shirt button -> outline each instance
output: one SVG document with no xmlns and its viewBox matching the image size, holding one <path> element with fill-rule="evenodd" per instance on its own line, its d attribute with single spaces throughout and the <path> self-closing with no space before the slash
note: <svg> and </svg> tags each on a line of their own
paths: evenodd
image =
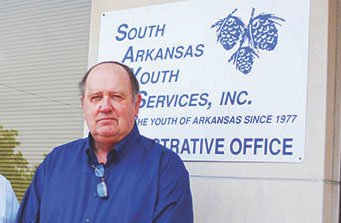
<svg viewBox="0 0 341 223">
<path fill-rule="evenodd" d="M 90 219 L 86 219 L 85 221 L 86 223 L 90 223 Z"/>
<path fill-rule="evenodd" d="M 93 193 L 93 197 L 95 198 L 99 195 L 96 193 L 97 192 Z"/>
</svg>

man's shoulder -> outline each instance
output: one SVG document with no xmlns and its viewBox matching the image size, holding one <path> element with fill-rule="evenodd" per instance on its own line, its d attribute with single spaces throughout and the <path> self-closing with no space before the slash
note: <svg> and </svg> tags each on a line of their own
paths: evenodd
<svg viewBox="0 0 341 223">
<path fill-rule="evenodd" d="M 166 147 L 158 143 L 154 140 L 145 136 L 141 135 L 141 142 L 145 149 L 149 150 L 154 153 L 164 154 L 168 154 L 175 153 Z"/>
<path fill-rule="evenodd" d="M 85 149 L 87 142 L 87 138 L 80 138 L 60 145 L 55 147 L 51 152 L 49 155 L 52 156 L 61 155 L 67 153 L 76 153 Z"/>
<path fill-rule="evenodd" d="M 85 146 L 85 145 L 87 142 L 87 138 L 78 138 L 80 139 L 76 139 L 72 141 L 67 142 L 56 147 L 57 148 L 67 148 L 74 147 Z"/>
<path fill-rule="evenodd" d="M 172 165 L 184 167 L 183 162 L 177 153 L 162 145 L 156 142 L 156 141 L 144 136 L 142 136 L 143 144 L 144 144 L 146 149 L 151 151 L 151 152 L 160 156 L 161 162 L 161 164 L 166 165 Z"/>
<path fill-rule="evenodd" d="M 81 158 L 85 153 L 85 149 L 87 144 L 87 140 L 86 138 L 82 138 L 72 141 L 68 142 L 64 144 L 54 147 L 51 152 L 48 153 L 41 164 L 39 166 L 37 170 L 40 171 L 47 172 L 53 166 L 63 165 L 67 162 L 69 162 L 72 160 L 77 160 Z"/>
</svg>

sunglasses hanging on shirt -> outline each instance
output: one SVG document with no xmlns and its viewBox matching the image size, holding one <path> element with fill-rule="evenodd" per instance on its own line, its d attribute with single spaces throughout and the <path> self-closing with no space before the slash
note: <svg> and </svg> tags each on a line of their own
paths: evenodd
<svg viewBox="0 0 341 223">
<path fill-rule="evenodd" d="M 101 182 L 97 184 L 97 192 L 99 197 L 104 198 L 108 198 L 109 196 L 108 197 L 107 187 L 104 178 L 105 173 L 105 169 L 103 164 L 101 164 L 94 166 L 93 164 L 92 166 L 95 170 L 95 175 L 100 178 L 101 178 Z"/>
</svg>

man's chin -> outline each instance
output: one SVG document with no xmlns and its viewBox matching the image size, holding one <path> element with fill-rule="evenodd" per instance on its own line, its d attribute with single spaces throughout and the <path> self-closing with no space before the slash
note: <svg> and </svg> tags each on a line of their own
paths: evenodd
<svg viewBox="0 0 341 223">
<path fill-rule="evenodd" d="M 103 143 L 114 143 L 118 142 L 120 137 L 119 136 L 118 132 L 110 131 L 97 131 L 93 136 L 96 142 L 97 141 Z"/>
<path fill-rule="evenodd" d="M 99 136 L 106 137 L 113 137 L 118 134 L 118 132 L 112 129 L 102 129 L 97 132 Z"/>
</svg>

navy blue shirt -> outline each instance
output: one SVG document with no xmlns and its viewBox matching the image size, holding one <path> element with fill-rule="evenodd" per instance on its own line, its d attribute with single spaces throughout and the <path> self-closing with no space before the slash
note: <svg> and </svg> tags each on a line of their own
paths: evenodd
<svg viewBox="0 0 341 223">
<path fill-rule="evenodd" d="M 51 222 L 76 223 L 80 222 L 121 223 L 193 223 L 193 217 L 192 200 L 189 181 L 189 175 L 183 163 L 177 154 L 168 149 L 141 135 L 136 126 L 107 156 L 104 177 L 108 192 L 109 198 L 100 198 L 97 193 L 97 184 L 101 182 L 101 178 L 96 177 L 93 165 L 99 164 L 92 148 L 92 137 L 77 140 L 55 148 L 45 159 L 38 168 L 33 179 L 22 200 L 16 221 L 18 223 L 38 222 L 47 223 Z"/>
</svg>

